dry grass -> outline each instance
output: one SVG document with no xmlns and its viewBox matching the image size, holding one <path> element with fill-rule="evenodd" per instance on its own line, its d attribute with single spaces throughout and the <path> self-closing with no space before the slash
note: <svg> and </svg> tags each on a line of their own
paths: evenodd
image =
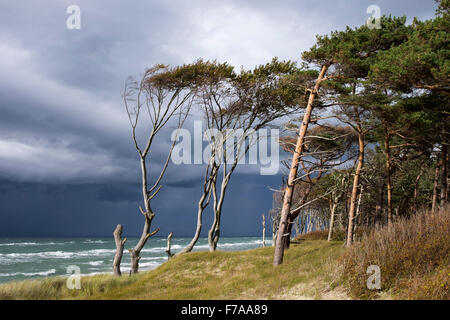
<svg viewBox="0 0 450 320">
<path fill-rule="evenodd" d="M 351 287 L 351 292 L 354 297 L 368 299 L 391 295 L 395 298 L 406 299 L 449 299 L 449 280 L 450 272 L 449 263 L 450 241 L 450 212 L 448 207 L 445 211 L 433 214 L 429 212 L 424 212 L 409 219 L 401 219 L 395 222 L 390 229 L 386 227 L 370 232 L 345 252 L 342 258 L 343 268 L 343 277 Z M 366 272 L 369 265 L 378 265 L 381 270 L 381 291 L 368 290 L 366 283 L 368 276 Z"/>
<path fill-rule="evenodd" d="M 0 299 L 192 299 L 196 300 L 207 299 L 346 299 L 353 298 L 374 299 L 448 299 L 450 271 L 449 263 L 450 235 L 450 219 L 448 208 L 445 212 L 432 215 L 428 212 L 415 216 L 408 220 L 401 220 L 394 223 L 391 229 L 385 228 L 369 232 L 361 228 L 361 239 L 348 249 L 344 249 L 342 241 L 328 242 L 322 239 L 327 236 L 327 231 L 316 232 L 305 235 L 286 252 L 283 264 L 275 268 L 272 264 L 273 247 L 236 252 L 195 252 L 176 257 L 154 270 L 133 276 L 114 277 L 110 275 L 101 275 L 82 277 L 80 290 L 67 290 L 66 279 L 56 277 L 39 280 L 16 282 L 0 285 Z M 378 265 L 381 269 L 382 290 L 377 291 L 368 290 L 366 286 L 367 277 L 366 270 L 369 265 Z"/>
<path fill-rule="evenodd" d="M 327 240 L 328 238 L 328 229 L 324 229 L 326 230 L 322 230 L 314 231 L 299 235 L 294 238 L 294 241 L 313 240 Z M 344 241 L 346 236 L 346 231 L 342 229 L 338 228 L 334 228 L 333 230 L 332 239 L 334 241 Z M 360 235 L 362 229 L 358 229 L 360 230 L 357 230 L 357 236 Z"/>
<path fill-rule="evenodd" d="M 65 285 L 66 278 L 50 278 L 43 280 L 17 282 L 0 285 L 0 299 L 307 299 L 319 299 L 332 296 L 332 291 L 339 285 L 335 283 L 336 261 L 343 249 L 341 242 L 305 241 L 298 245 L 293 245 L 286 253 L 283 265 L 276 268 L 272 265 L 273 247 L 237 252 L 195 252 L 176 257 L 152 271 L 144 272 L 132 277 L 126 276 L 119 278 L 108 275 L 82 277 L 80 290 L 68 290 Z M 295 287 L 302 286 L 301 292 Z"/>
</svg>

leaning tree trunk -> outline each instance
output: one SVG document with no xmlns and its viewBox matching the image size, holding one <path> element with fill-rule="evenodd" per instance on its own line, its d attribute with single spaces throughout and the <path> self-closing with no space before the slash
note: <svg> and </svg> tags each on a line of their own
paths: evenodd
<svg viewBox="0 0 450 320">
<path fill-rule="evenodd" d="M 357 198 L 359 185 L 360 175 L 363 167 L 364 161 L 364 154 L 365 148 L 361 133 L 361 128 L 358 136 L 359 144 L 359 153 L 357 166 L 355 172 L 351 196 L 350 201 L 350 205 L 348 223 L 347 237 L 346 244 L 347 246 L 351 246 L 353 239 L 354 230 L 355 218 L 357 203 Z"/>
<path fill-rule="evenodd" d="M 121 237 L 123 228 L 121 224 L 118 224 L 116 228 L 113 233 L 115 241 L 116 247 L 116 251 L 113 263 L 113 271 L 114 275 L 119 276 L 121 276 L 121 272 L 120 267 L 121 261 L 123 254 L 124 246 L 127 239 L 126 238 L 122 239 Z"/>
<path fill-rule="evenodd" d="M 140 256 L 141 251 L 145 245 L 148 239 L 159 231 L 159 228 L 152 232 L 150 232 L 151 224 L 153 219 L 155 215 L 152 211 L 150 207 L 150 198 L 147 185 L 147 173 L 146 166 L 145 157 L 141 157 L 140 162 L 141 162 L 142 180 L 142 190 L 145 207 L 145 212 L 140 206 L 139 208 L 141 212 L 145 218 L 145 222 L 141 236 L 138 242 L 135 247 L 129 250 L 131 258 L 131 265 L 130 274 L 134 274 L 138 273 Z"/>
<path fill-rule="evenodd" d="M 214 220 L 212 225 L 208 233 L 208 238 L 209 250 L 212 252 L 217 249 L 218 242 L 220 238 L 220 232 L 221 216 L 225 195 L 228 184 L 230 180 L 231 175 L 236 167 L 238 160 L 235 160 L 229 172 L 227 174 L 224 167 L 223 181 L 222 180 L 219 198 L 217 198 L 216 185 L 214 182 L 212 186 L 214 202 Z"/>
<path fill-rule="evenodd" d="M 205 204 L 205 200 L 208 196 L 209 195 L 204 193 L 199 201 L 198 205 L 197 216 L 197 224 L 195 233 L 193 237 L 187 246 L 175 255 L 179 255 L 192 251 L 200 236 L 202 228 L 202 218 L 205 207 L 206 208 Z"/>
<path fill-rule="evenodd" d="M 218 171 L 218 167 L 213 164 L 212 166 L 211 173 L 209 173 L 209 164 L 207 168 L 206 167 L 205 179 L 203 187 L 203 192 L 201 197 L 198 203 L 197 216 L 197 223 L 196 230 L 193 237 L 187 246 L 174 255 L 179 255 L 190 252 L 192 251 L 200 236 L 202 228 L 203 213 L 205 209 L 209 204 L 210 199 L 211 195 L 211 189 L 213 184 L 215 184 L 216 179 Z"/>
<path fill-rule="evenodd" d="M 291 238 L 293 226 L 295 220 L 299 215 L 301 211 L 301 209 L 300 209 L 306 202 L 312 189 L 312 184 L 309 184 L 308 188 L 305 192 L 300 201 L 298 204 L 299 205 L 299 209 L 294 212 L 290 212 L 288 219 L 288 223 L 286 233 L 284 246 L 284 250 L 289 249 L 290 245 Z"/>
<path fill-rule="evenodd" d="M 299 137 L 298 137 L 290 168 L 290 171 L 284 196 L 279 227 L 276 242 L 273 262 L 274 266 L 280 265 L 283 261 L 285 239 L 288 226 L 294 187 L 297 176 L 299 162 L 303 152 L 306 133 L 312 115 L 314 101 L 320 87 L 320 85 L 329 67 L 329 64 L 323 66 L 313 89 L 310 93 L 308 102 L 303 119 L 302 123 L 299 130 Z"/>
</svg>

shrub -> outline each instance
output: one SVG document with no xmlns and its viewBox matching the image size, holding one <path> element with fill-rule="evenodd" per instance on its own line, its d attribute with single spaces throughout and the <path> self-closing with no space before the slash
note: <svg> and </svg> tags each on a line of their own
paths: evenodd
<svg viewBox="0 0 450 320">
<path fill-rule="evenodd" d="M 371 231 L 364 236 L 343 254 L 341 261 L 343 265 L 343 279 L 349 282 L 352 295 L 356 297 L 365 299 L 376 298 L 379 292 L 368 289 L 366 283 L 369 276 L 366 272 L 369 265 L 379 265 L 381 272 L 381 291 L 388 291 L 398 298 L 415 299 L 448 299 L 448 291 L 450 239 L 450 224 L 449 207 L 448 207 L 440 213 L 423 212 L 408 219 L 400 219 L 392 224 L 391 228 L 385 227 Z"/>
</svg>

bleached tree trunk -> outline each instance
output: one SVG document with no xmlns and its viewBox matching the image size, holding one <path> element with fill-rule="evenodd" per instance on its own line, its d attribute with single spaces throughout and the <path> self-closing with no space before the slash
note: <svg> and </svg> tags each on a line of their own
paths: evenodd
<svg viewBox="0 0 450 320">
<path fill-rule="evenodd" d="M 144 201 L 144 205 L 145 211 L 140 206 L 139 208 L 145 220 L 143 229 L 140 237 L 138 242 L 135 247 L 129 250 L 131 258 L 131 274 L 137 274 L 139 267 L 140 253 L 149 238 L 154 235 L 159 231 L 159 228 L 152 232 L 150 232 L 151 224 L 153 219 L 155 215 L 152 210 L 150 206 L 150 200 L 155 196 L 159 189 L 150 197 L 150 191 L 148 190 L 147 173 L 145 154 L 143 154 L 140 159 L 142 180 L 142 192 Z"/>
<path fill-rule="evenodd" d="M 283 260 L 286 233 L 288 226 L 292 200 L 294 187 L 297 176 L 299 161 L 302 156 L 304 148 L 304 142 L 306 134 L 310 121 L 313 109 L 313 105 L 321 84 L 330 65 L 327 64 L 322 66 L 321 71 L 314 87 L 309 96 L 308 102 L 303 119 L 302 123 L 299 130 L 299 134 L 293 156 L 286 188 L 285 190 L 281 215 L 275 249 L 273 264 L 275 266 L 282 264 Z"/>
<path fill-rule="evenodd" d="M 364 162 L 364 157 L 365 147 L 363 139 L 361 133 L 361 128 L 359 128 L 359 133 L 358 137 L 359 143 L 359 152 L 357 166 L 355 172 L 350 202 L 348 225 L 346 245 L 351 246 L 353 239 L 355 218 L 356 214 L 357 198 L 359 185 L 360 177 Z"/>
<path fill-rule="evenodd" d="M 166 252 L 168 256 L 168 260 L 169 259 L 174 255 L 171 252 L 171 240 L 173 236 L 173 232 L 172 232 L 168 235 L 167 240 L 167 245 Z"/>
<path fill-rule="evenodd" d="M 334 224 L 335 212 L 337 205 L 337 203 L 333 202 L 330 207 L 330 218 L 329 229 L 327 241 L 331 241 L 332 237 Z"/>
<path fill-rule="evenodd" d="M 262 243 L 263 247 L 267 246 L 265 244 L 265 233 L 266 229 L 265 224 L 265 216 L 266 215 L 262 214 L 262 229 L 263 227 L 262 232 Z"/>
<path fill-rule="evenodd" d="M 122 234 L 123 228 L 121 224 L 118 224 L 113 233 L 115 241 L 116 247 L 116 251 L 113 263 L 113 271 L 114 275 L 119 276 L 121 276 L 121 272 L 120 267 L 121 261 L 123 254 L 124 246 L 127 239 L 125 238 L 123 239 L 121 238 Z"/>
<path fill-rule="evenodd" d="M 228 152 L 232 150 L 225 150 L 223 157 L 224 163 L 222 167 L 223 174 L 220 186 L 220 194 L 217 193 L 217 174 L 213 181 L 212 186 L 214 220 L 212 225 L 208 233 L 208 238 L 209 250 L 212 252 L 216 250 L 220 236 L 221 215 L 226 192 L 229 183 L 232 175 L 238 164 L 242 154 L 241 151 L 244 147 L 243 155 L 247 154 L 250 147 L 251 143 L 245 146 L 245 138 L 240 138 L 238 142 L 233 147 L 234 158 L 231 160 L 229 171 L 227 163 L 230 157 L 228 156 Z M 249 126 L 244 129 L 244 136 L 246 136 L 248 132 L 252 130 L 250 126 Z M 225 139 L 220 143 L 225 143 L 229 137 L 225 135 Z"/>
<path fill-rule="evenodd" d="M 235 166 L 232 167 L 234 168 L 227 173 L 226 174 L 225 167 L 223 168 L 224 172 L 224 176 L 221 184 L 221 188 L 219 198 L 217 196 L 216 187 L 214 183 L 212 187 L 213 189 L 214 205 L 214 220 L 212 225 L 208 233 L 208 239 L 209 249 L 211 252 L 217 249 L 218 242 L 220 238 L 220 224 L 221 216 L 225 194 L 229 181 L 231 175 L 234 170 Z"/>
<path fill-rule="evenodd" d="M 176 255 L 180 255 L 192 251 L 200 236 L 202 228 L 203 213 L 205 209 L 208 205 L 210 201 L 211 197 L 211 191 L 212 187 L 215 183 L 215 180 L 217 176 L 218 171 L 218 167 L 214 165 L 215 164 L 210 162 L 207 167 L 205 177 L 203 188 L 203 192 L 201 197 L 198 203 L 197 216 L 197 224 L 195 233 L 193 237 L 187 246 L 183 250 L 179 251 Z M 211 173 L 209 170 L 211 166 Z"/>
<path fill-rule="evenodd" d="M 139 209 L 144 217 L 144 224 L 141 235 L 136 245 L 129 250 L 131 258 L 131 263 L 130 274 L 134 274 L 138 272 L 139 266 L 140 254 L 148 239 L 159 231 L 159 228 L 151 233 L 151 226 L 155 213 L 151 210 L 150 202 L 161 190 L 161 181 L 165 173 L 167 168 L 180 131 L 189 113 L 193 102 L 194 92 L 195 89 L 181 86 L 177 83 L 173 83 L 170 76 L 164 80 L 164 75 L 169 74 L 174 70 L 162 65 L 158 65 L 147 70 L 139 81 L 129 78 L 125 85 L 125 90 L 123 94 L 123 100 L 132 130 L 132 136 L 135 148 L 139 156 L 141 172 L 141 186 L 143 198 L 144 210 L 140 205 Z M 173 141 L 164 164 L 156 179 L 149 184 L 147 168 L 147 157 L 157 134 L 174 116 L 178 121 Z M 148 133 L 146 140 L 145 145 L 140 146 L 138 142 L 137 131 L 138 122 L 142 124 L 143 110 L 147 111 L 150 125 L 146 128 Z"/>
</svg>

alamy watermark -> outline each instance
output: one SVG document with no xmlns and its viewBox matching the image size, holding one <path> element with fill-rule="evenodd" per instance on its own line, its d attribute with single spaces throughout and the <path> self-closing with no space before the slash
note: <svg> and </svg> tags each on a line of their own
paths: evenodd
<svg viewBox="0 0 450 320">
<path fill-rule="evenodd" d="M 371 16 L 367 19 L 366 24 L 369 29 L 381 29 L 381 10 L 379 6 L 375 5 L 371 5 L 367 8 L 366 12 L 367 14 L 371 14 Z"/>
<path fill-rule="evenodd" d="M 80 30 L 81 28 L 81 10 L 79 6 L 77 5 L 71 5 L 67 7 L 66 12 L 69 16 L 66 21 L 66 25 L 67 29 L 72 30 Z"/>
<path fill-rule="evenodd" d="M 79 266 L 73 265 L 69 265 L 71 266 L 68 266 L 66 271 L 68 274 L 72 274 L 67 278 L 66 285 L 69 290 L 72 290 L 77 289 L 77 290 L 81 289 L 81 270 Z"/>
<path fill-rule="evenodd" d="M 236 161 L 238 165 L 248 164 L 249 165 L 260 165 L 260 175 L 274 175 L 278 173 L 280 161 L 279 156 L 279 129 L 260 129 L 258 130 L 228 129 L 222 132 L 216 129 L 211 129 L 203 130 L 203 125 L 202 121 L 194 121 L 193 138 L 190 131 L 186 129 L 177 129 L 172 132 L 171 139 L 173 142 L 177 142 L 173 150 L 171 158 L 172 162 L 177 165 L 184 164 L 207 164 L 213 161 L 219 164 L 232 164 Z"/>
<path fill-rule="evenodd" d="M 371 265 L 367 268 L 366 273 L 370 275 L 366 282 L 367 288 L 370 290 L 380 290 L 381 288 L 381 270 L 379 266 L 377 265 Z"/>
</svg>

